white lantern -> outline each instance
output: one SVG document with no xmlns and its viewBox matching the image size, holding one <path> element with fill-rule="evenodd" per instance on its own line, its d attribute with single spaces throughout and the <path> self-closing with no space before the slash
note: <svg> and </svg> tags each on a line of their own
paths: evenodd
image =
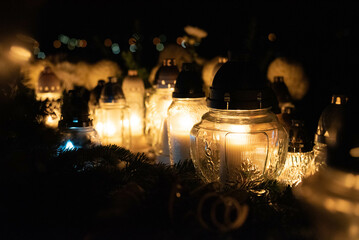
<svg viewBox="0 0 359 240">
<path fill-rule="evenodd" d="M 190 159 L 190 132 L 194 124 L 198 123 L 204 113 L 208 111 L 205 96 L 203 89 L 203 81 L 199 73 L 195 71 L 193 64 L 187 63 L 182 64 L 182 70 L 178 76 L 173 94 L 173 100 L 168 110 L 167 126 L 168 128 L 168 136 L 170 152 L 170 163 L 172 164 L 177 163 L 182 160 Z"/>
<path fill-rule="evenodd" d="M 38 80 L 38 84 L 36 90 L 36 98 L 40 101 L 46 101 L 47 106 L 46 106 L 49 113 L 46 117 L 45 124 L 50 127 L 54 127 L 54 128 L 58 126 L 58 122 L 60 119 L 61 110 L 60 109 L 61 105 L 60 101 L 62 94 L 61 80 L 54 74 L 49 66 L 46 66 L 44 70 L 40 74 Z"/>
<path fill-rule="evenodd" d="M 165 59 L 162 66 L 159 69 L 157 73 L 156 83 L 153 87 L 153 91 L 146 102 L 146 134 L 148 138 L 148 141 L 151 145 L 154 151 L 158 161 L 163 163 L 170 164 L 169 153 L 168 139 L 167 126 L 167 112 L 170 105 L 172 101 L 172 92 L 174 91 L 174 87 L 179 72 L 176 64 L 175 59 Z"/>
<path fill-rule="evenodd" d="M 219 181 L 223 183 L 236 183 L 240 184 L 247 180 L 251 181 L 262 177 L 273 179 L 277 177 L 283 168 L 288 146 L 288 135 L 274 113 L 270 111 L 271 103 L 271 94 L 262 77 L 258 75 L 258 70 L 252 63 L 229 61 L 218 70 L 213 82 L 207 103 L 210 110 L 202 116 L 202 120 L 191 129 L 191 156 L 197 171 L 205 182 Z"/>
<path fill-rule="evenodd" d="M 99 103 L 99 107 L 96 111 L 95 126 L 96 131 L 99 133 L 101 140 L 102 144 L 114 144 L 129 149 L 131 146 L 131 127 L 129 111 L 126 102 L 121 86 L 117 81 L 117 78 L 113 77 L 109 77 L 109 82 L 106 83 L 102 90 L 100 99 Z"/>
</svg>

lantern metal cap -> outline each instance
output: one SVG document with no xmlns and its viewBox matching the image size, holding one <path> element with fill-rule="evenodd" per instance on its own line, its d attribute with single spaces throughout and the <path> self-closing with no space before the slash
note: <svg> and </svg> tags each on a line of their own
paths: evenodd
<svg viewBox="0 0 359 240">
<path fill-rule="evenodd" d="M 105 86 L 105 80 L 101 79 L 99 79 L 97 84 L 95 88 L 91 91 L 90 96 L 90 100 L 91 104 L 96 105 L 100 102 L 99 101 L 103 87 Z"/>
<path fill-rule="evenodd" d="M 260 71 L 254 63 L 250 61 L 228 61 L 222 65 L 215 75 L 207 102 L 208 107 L 216 109 L 239 110 L 247 110 L 267 108 L 271 107 L 273 102 L 273 95 L 265 80 L 265 77 L 260 75 Z"/>
<path fill-rule="evenodd" d="M 125 97 L 121 86 L 118 82 L 116 77 L 109 77 L 109 82 L 107 82 L 103 88 L 102 88 L 100 100 L 101 103 L 116 103 L 123 102 L 125 101 Z"/>
<path fill-rule="evenodd" d="M 178 68 L 176 64 L 176 60 L 173 58 L 166 58 L 168 59 L 164 59 L 162 65 L 158 70 L 156 74 L 156 87 L 159 88 L 173 88 L 176 82 L 179 72 Z"/>
<path fill-rule="evenodd" d="M 45 93 L 50 92 L 54 93 L 57 92 L 61 92 L 61 81 L 52 70 L 50 66 L 45 66 L 44 70 L 40 73 L 38 81 L 38 85 L 37 90 L 39 93 Z"/>
<path fill-rule="evenodd" d="M 205 94 L 203 90 L 203 81 L 200 74 L 195 68 L 196 67 L 194 63 L 183 63 L 182 67 L 182 71 L 179 74 L 176 82 L 174 91 L 172 95 L 173 98 L 198 98 L 205 97 Z"/>
</svg>

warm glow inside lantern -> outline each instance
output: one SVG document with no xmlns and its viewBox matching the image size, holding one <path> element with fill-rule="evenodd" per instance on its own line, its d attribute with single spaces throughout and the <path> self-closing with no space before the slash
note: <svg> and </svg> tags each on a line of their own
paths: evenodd
<svg viewBox="0 0 359 240">
<path fill-rule="evenodd" d="M 100 136 L 102 144 L 115 144 L 126 148 L 130 148 L 131 144 L 131 127 L 129 109 L 126 103 L 125 97 L 122 90 L 121 85 L 117 82 L 117 78 L 113 77 L 109 77 L 109 82 L 106 83 L 102 90 L 100 99 L 99 103 L 99 107 L 96 111 L 95 118 L 95 128 Z"/>
<path fill-rule="evenodd" d="M 162 66 L 159 69 L 157 73 L 156 83 L 153 87 L 153 93 L 151 94 L 146 102 L 146 134 L 148 138 L 148 141 L 151 145 L 157 157 L 159 162 L 170 164 L 169 153 L 168 139 L 167 126 L 167 112 L 170 105 L 172 101 L 172 95 L 178 74 L 179 72 L 176 64 L 175 59 L 165 59 Z"/>
<path fill-rule="evenodd" d="M 168 136 L 170 152 L 170 160 L 171 164 L 177 163 L 182 160 L 190 159 L 190 132 L 194 124 L 198 123 L 204 113 L 208 111 L 202 86 L 203 86 L 203 81 L 199 73 L 195 71 L 195 64 L 185 63 L 182 66 L 182 70 L 178 76 L 173 94 L 173 100 L 168 110 L 167 124 L 168 130 Z"/>
<path fill-rule="evenodd" d="M 61 104 L 60 101 L 62 94 L 61 80 L 54 74 L 49 66 L 46 66 L 44 70 L 40 73 L 36 90 L 36 96 L 39 101 L 46 101 L 46 105 L 48 114 L 45 120 L 45 124 L 50 127 L 57 127 L 60 119 L 60 115 L 61 111 L 60 108 Z"/>
<path fill-rule="evenodd" d="M 290 186 L 296 186 L 308 175 L 310 175 L 311 168 L 313 164 L 314 155 L 312 149 L 312 147 L 309 140 L 304 127 L 304 122 L 300 120 L 292 120 L 292 124 L 289 130 L 289 146 L 286 160 L 284 168 L 278 180 L 283 183 Z"/>
<path fill-rule="evenodd" d="M 251 62 L 243 62 L 229 61 L 220 68 L 215 76 L 207 104 L 211 110 L 202 116 L 202 120 L 191 129 L 191 156 L 197 171 L 205 182 L 221 181 L 222 183 L 229 182 L 241 182 L 245 178 L 250 179 L 263 176 L 269 178 L 276 178 L 284 166 L 288 143 L 288 135 L 274 113 L 270 111 L 271 101 L 270 93 L 263 77 L 259 76 L 257 68 Z"/>
</svg>

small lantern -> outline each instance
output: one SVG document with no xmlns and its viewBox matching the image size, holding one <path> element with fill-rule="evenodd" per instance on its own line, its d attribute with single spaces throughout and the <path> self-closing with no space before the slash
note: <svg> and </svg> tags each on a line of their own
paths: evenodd
<svg viewBox="0 0 359 240">
<path fill-rule="evenodd" d="M 311 145 L 305 130 L 304 126 L 304 122 L 300 120 L 292 120 L 292 124 L 289 130 L 289 144 L 287 156 L 284 168 L 278 180 L 281 182 L 290 186 L 294 186 L 298 185 L 307 174 L 307 170 L 312 164 L 314 157 Z"/>
<path fill-rule="evenodd" d="M 195 71 L 193 63 L 184 63 L 182 66 L 182 70 L 178 76 L 173 94 L 173 100 L 168 110 L 167 124 L 168 130 L 168 136 L 170 152 L 170 160 L 171 164 L 177 163 L 181 160 L 190 159 L 190 132 L 194 124 L 200 122 L 202 115 L 208 111 L 202 86 L 203 86 L 203 81 L 199 73 Z"/>
<path fill-rule="evenodd" d="M 326 166 L 327 156 L 327 141 L 334 137 L 330 130 L 339 121 L 338 117 L 342 115 L 342 113 L 345 109 L 348 101 L 348 97 L 344 95 L 333 94 L 332 96 L 331 103 L 323 111 L 319 119 L 318 124 L 317 130 L 314 137 L 314 145 L 313 149 L 314 153 L 314 160 L 313 165 L 311 168 L 311 173 L 313 174 L 321 168 L 321 166 Z"/>
<path fill-rule="evenodd" d="M 46 66 L 44 70 L 40 74 L 38 80 L 38 84 L 36 90 L 36 98 L 40 101 L 46 101 L 46 106 L 49 113 L 46 117 L 45 124 L 50 127 L 57 127 L 60 119 L 61 111 L 60 109 L 61 105 L 60 101 L 62 94 L 61 80 L 54 74 L 49 66 Z"/>
<path fill-rule="evenodd" d="M 322 112 L 329 114 L 323 116 L 323 121 L 327 117 L 334 117 L 329 125 L 325 125 L 325 130 L 330 133 L 330 137 L 325 138 L 327 153 L 327 166 L 308 178 L 304 179 L 302 183 L 295 188 L 293 192 L 296 198 L 298 198 L 313 219 L 313 228 L 315 231 L 316 239 L 327 239 L 331 240 L 342 239 L 359 239 L 359 233 L 358 229 L 359 223 L 359 127 L 357 119 L 359 113 L 358 106 L 349 102 L 342 106 L 338 102 L 347 98 L 339 97 L 336 95 L 334 99 L 337 106 L 328 106 L 330 110 Z M 337 115 L 331 115 L 335 110 Z"/>
<path fill-rule="evenodd" d="M 191 129 L 191 156 L 197 171 L 205 182 L 219 181 L 223 183 L 232 182 L 241 182 L 245 178 L 250 179 L 261 177 L 266 177 L 272 179 L 277 177 L 284 166 L 288 143 L 288 135 L 274 113 L 270 111 L 271 103 L 271 95 L 263 77 L 258 75 L 258 69 L 250 62 L 227 61 L 218 71 L 214 79 L 207 105 L 211 110 L 202 116 L 202 120 Z"/>
<path fill-rule="evenodd" d="M 61 120 L 59 122 L 59 129 L 63 136 L 60 146 L 59 151 L 67 150 L 71 150 L 79 148 L 89 148 L 100 144 L 100 140 L 98 135 L 96 131 L 93 127 L 92 119 L 89 118 L 88 99 L 86 96 L 85 90 L 78 88 L 70 91 L 64 95 L 63 104 L 61 108 L 62 112 Z"/>
<path fill-rule="evenodd" d="M 95 127 L 100 136 L 102 144 L 115 144 L 122 147 L 129 149 L 131 145 L 131 128 L 129 111 L 121 86 L 117 81 L 117 78 L 113 77 L 109 77 L 109 82 L 106 83 L 101 92 L 101 96 L 99 102 L 99 108 L 96 110 Z"/>
<path fill-rule="evenodd" d="M 175 59 L 165 59 L 162 66 L 158 69 L 156 82 L 153 88 L 154 89 L 153 94 L 149 96 L 147 103 L 146 110 L 146 132 L 152 147 L 157 157 L 159 162 L 170 164 L 169 155 L 168 137 L 167 128 L 167 112 L 170 105 L 172 101 L 172 95 L 176 81 L 177 77 L 179 73 L 178 69 L 176 65 Z"/>
</svg>

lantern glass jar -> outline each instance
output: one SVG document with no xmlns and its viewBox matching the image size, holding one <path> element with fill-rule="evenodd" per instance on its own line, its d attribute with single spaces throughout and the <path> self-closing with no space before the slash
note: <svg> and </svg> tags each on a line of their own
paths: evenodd
<svg viewBox="0 0 359 240">
<path fill-rule="evenodd" d="M 271 178 L 276 178 L 279 174 L 283 167 L 285 162 L 285 155 L 288 145 L 287 135 L 281 124 L 278 121 L 276 115 L 268 109 L 248 110 L 224 110 L 212 109 L 202 117 L 202 121 L 194 126 L 191 132 L 191 155 L 197 170 L 205 182 L 222 181 L 233 181 L 245 174 L 255 177 L 259 174 Z"/>
<path fill-rule="evenodd" d="M 108 145 L 109 144 L 113 144 L 129 149 L 131 146 L 131 128 L 129 108 L 126 103 L 126 100 L 123 93 L 121 86 L 117 81 L 117 78 L 113 77 L 109 77 L 109 82 L 105 84 L 102 90 L 101 95 L 99 102 L 99 107 L 96 111 L 95 128 L 100 136 L 102 144 Z"/>
</svg>

